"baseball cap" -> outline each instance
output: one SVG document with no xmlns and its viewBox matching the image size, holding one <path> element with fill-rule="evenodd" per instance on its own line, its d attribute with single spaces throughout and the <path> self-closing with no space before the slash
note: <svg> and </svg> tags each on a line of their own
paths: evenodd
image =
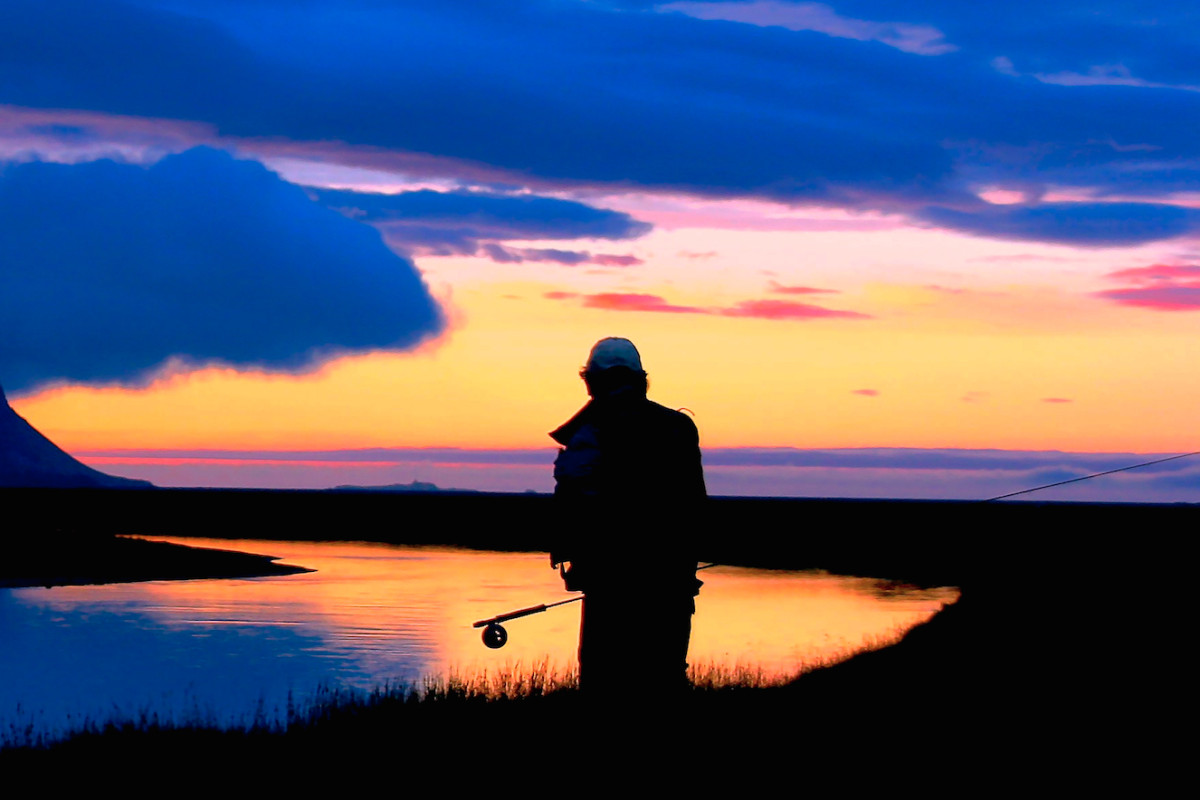
<svg viewBox="0 0 1200 800">
<path fill-rule="evenodd" d="M 643 371 L 640 355 L 633 343 L 628 339 L 616 337 L 608 337 L 597 342 L 591 350 L 585 369 L 588 372 L 604 370 L 615 367 L 623 367 L 639 372 Z"/>
</svg>

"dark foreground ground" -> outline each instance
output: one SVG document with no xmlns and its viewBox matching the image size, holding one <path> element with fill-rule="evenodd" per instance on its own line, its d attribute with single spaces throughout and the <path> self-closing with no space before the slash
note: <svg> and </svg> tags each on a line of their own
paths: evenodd
<svg viewBox="0 0 1200 800">
<path fill-rule="evenodd" d="M 286 733 L 158 730 L 152 723 L 77 738 L 49 750 L 0 751 L 0 767 L 42 769 L 57 762 L 111 767 L 135 761 L 144 770 L 189 765 L 302 765 L 320 772 L 350 761 L 394 769 L 419 769 L 488 787 L 521 777 L 587 774 L 601 782 L 640 764 L 656 776 L 686 775 L 699 786 L 743 786 L 768 774 L 796 789 L 836 775 L 846 788 L 874 776 L 872 764 L 891 763 L 889 781 L 915 780 L 923 791 L 944 780 L 959 789 L 982 789 L 1044 767 L 1066 786 L 1173 758 L 1182 741 L 1168 732 L 1194 713 L 1183 653 L 1191 649 L 1191 548 L 1200 506 L 714 499 L 698 536 L 706 561 L 771 568 L 816 568 L 918 584 L 960 586 L 964 597 L 898 644 L 804 676 L 785 687 L 694 691 L 675 699 L 630 695 L 594 703 L 572 690 L 502 701 L 447 697 L 438 702 L 351 703 L 307 718 Z M 5 529 L 6 548 L 19 541 L 102 541 L 112 534 L 377 541 L 521 550 L 547 550 L 550 533 L 564 525 L 548 498 L 542 496 L 212 491 L 24 491 L 0 492 L 7 518 L 33 521 Z M 13 549 L 7 549 L 0 580 L 14 577 Z M 1157 767 L 1140 770 L 1144 789 L 1161 774 Z"/>
</svg>

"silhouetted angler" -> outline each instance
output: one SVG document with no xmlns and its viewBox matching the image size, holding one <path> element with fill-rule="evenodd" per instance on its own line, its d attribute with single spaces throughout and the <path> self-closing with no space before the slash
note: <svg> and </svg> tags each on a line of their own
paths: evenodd
<svg viewBox="0 0 1200 800">
<path fill-rule="evenodd" d="M 586 690 L 665 689 L 686 686 L 686 660 L 694 603 L 700 584 L 695 575 L 697 560 L 693 545 L 700 508 L 706 495 L 696 426 L 688 416 L 647 400 L 647 376 L 636 347 L 627 339 L 607 338 L 596 343 L 581 374 L 591 399 L 574 417 L 549 435 L 563 446 L 555 462 L 556 495 L 564 513 L 559 544 L 551 556 L 553 563 L 571 562 L 564 576 L 569 590 L 584 592 L 579 653 L 581 684 Z"/>
</svg>

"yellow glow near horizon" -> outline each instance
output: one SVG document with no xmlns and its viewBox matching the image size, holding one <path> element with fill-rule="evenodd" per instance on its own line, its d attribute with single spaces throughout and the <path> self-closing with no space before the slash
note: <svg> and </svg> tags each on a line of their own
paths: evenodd
<svg viewBox="0 0 1200 800">
<path fill-rule="evenodd" d="M 1054 271 L 1041 262 L 1042 283 L 1013 281 L 1013 273 L 1030 278 L 1031 266 L 957 274 L 955 287 L 943 280 L 955 259 L 986 259 L 989 252 L 1019 260 L 1015 246 L 911 230 L 858 233 L 775 233 L 707 230 L 655 232 L 631 247 L 648 262 L 637 268 L 597 270 L 533 263 L 516 268 L 473 258 L 424 259 L 425 275 L 447 301 L 454 322 L 450 333 L 414 352 L 344 358 L 307 377 L 268 375 L 213 368 L 163 379 L 147 390 L 60 388 L 12 402 L 15 408 L 64 449 L 147 448 L 302 449 L 381 447 L 541 448 L 551 444 L 546 435 L 587 400 L 577 372 L 594 340 L 611 335 L 630 337 L 642 351 L 655 401 L 694 410 L 704 446 L 921 447 L 1163 451 L 1196 449 L 1190 425 L 1200 393 L 1195 341 L 1200 315 L 1123 308 L 1088 294 L 1103 285 L 1097 274 L 1134 256 L 1100 251 L 1085 271 L 1073 260 Z M 769 297 L 870 314 L 870 319 L 765 320 L 696 313 L 625 312 L 585 308 L 578 299 L 546 299 L 549 291 L 654 293 L 674 305 L 717 308 Z M 923 265 L 886 280 L 882 247 L 902 262 L 939 243 Z M 834 289 L 838 294 L 771 295 L 770 282 Z M 727 248 L 703 259 L 682 256 L 684 246 Z M 1059 257 L 1064 248 L 1028 247 L 1039 259 Z M 786 247 L 806 242 L 805 260 L 789 259 Z M 762 271 L 739 267 L 741 258 L 759 259 Z"/>
</svg>

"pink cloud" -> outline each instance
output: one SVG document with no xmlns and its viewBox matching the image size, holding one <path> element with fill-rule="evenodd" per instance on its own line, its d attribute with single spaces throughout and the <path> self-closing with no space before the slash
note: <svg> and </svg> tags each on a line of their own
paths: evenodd
<svg viewBox="0 0 1200 800">
<path fill-rule="evenodd" d="M 592 263 L 603 266 L 624 267 L 644 264 L 644 260 L 632 255 L 596 254 L 591 259 Z"/>
<path fill-rule="evenodd" d="M 880 395 L 880 391 L 873 389 L 858 389 L 851 392 L 854 394 L 869 397 L 876 397 Z"/>
<path fill-rule="evenodd" d="M 1109 279 L 1126 280 L 1139 284 L 1160 283 L 1172 283 L 1178 280 L 1200 280 L 1200 266 L 1184 265 L 1155 264 L 1147 267 L 1131 268 L 1115 271 L 1106 275 Z"/>
<path fill-rule="evenodd" d="M 1022 254 L 1000 255 L 993 255 L 974 257 L 967 260 L 974 262 L 995 263 L 1020 262 L 1052 262 L 1059 263 L 1076 262 L 1082 259 L 1070 257 L 1027 253 Z"/>
<path fill-rule="evenodd" d="M 848 311 L 833 310 L 814 305 L 789 301 L 767 299 L 743 301 L 731 307 L 716 309 L 712 312 L 725 316 L 738 317 L 748 317 L 777 320 L 782 319 L 845 318 L 870 319 L 870 315 Z"/>
<path fill-rule="evenodd" d="M 704 307 L 675 305 L 658 295 L 639 293 L 604 293 L 585 295 L 562 291 L 544 292 L 545 299 L 562 300 L 580 298 L 584 307 L 604 310 L 702 314 L 708 315 L 776 320 L 793 320 L 827 318 L 870 319 L 870 315 L 849 311 L 835 310 L 798 302 L 768 299 L 741 301 L 731 306 L 719 307 Z"/>
<path fill-rule="evenodd" d="M 771 280 L 769 292 L 780 294 L 802 295 L 817 294 L 834 294 L 841 293 L 837 290 L 827 289 L 803 286 L 786 286 Z"/>
<path fill-rule="evenodd" d="M 1132 284 L 1123 288 L 1094 293 L 1096 296 L 1126 305 L 1162 311 L 1187 311 L 1200 310 L 1200 266 L 1186 265 L 1157 264 L 1146 267 L 1130 268 L 1109 273 L 1106 277 Z"/>
<path fill-rule="evenodd" d="M 1046 403 L 1057 404 L 1072 403 L 1074 399 L 1070 398 L 1052 397 L 1042 398 L 1042 402 Z"/>
<path fill-rule="evenodd" d="M 634 293 L 603 293 L 584 296 L 583 303 L 584 307 L 620 311 L 649 311 L 671 313 L 694 313 L 705 314 L 710 312 L 703 308 L 670 304 L 663 298 L 657 295 Z"/>
</svg>

